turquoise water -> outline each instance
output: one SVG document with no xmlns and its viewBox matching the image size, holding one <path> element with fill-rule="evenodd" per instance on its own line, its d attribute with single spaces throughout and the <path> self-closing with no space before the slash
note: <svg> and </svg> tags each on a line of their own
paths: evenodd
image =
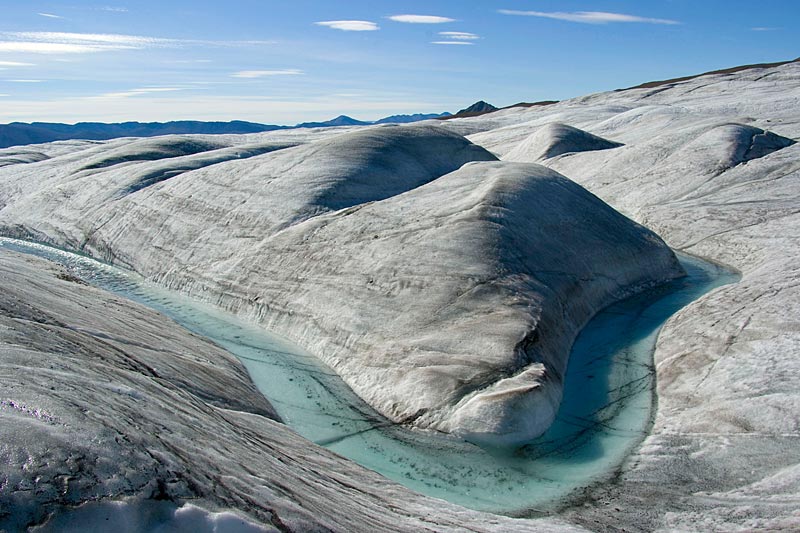
<svg viewBox="0 0 800 533">
<path fill-rule="evenodd" d="M 0 238 L 0 246 L 52 259 L 90 283 L 155 308 L 193 332 L 209 338 L 239 357 L 262 393 L 269 399 L 285 422 L 303 436 L 412 489 L 471 508 L 512 515 L 553 510 L 578 489 L 609 477 L 648 432 L 653 412 L 655 376 L 652 357 L 658 331 L 670 315 L 712 289 L 737 280 L 737 275 L 707 262 L 687 256 L 679 257 L 689 276 L 612 305 L 594 317 L 575 341 L 570 358 L 562 404 L 554 424 L 543 436 L 512 452 L 485 449 L 436 433 L 410 430 L 387 421 L 358 398 L 333 372 L 308 353 L 254 325 L 144 281 L 140 276 L 78 255 L 37 244 Z"/>
</svg>

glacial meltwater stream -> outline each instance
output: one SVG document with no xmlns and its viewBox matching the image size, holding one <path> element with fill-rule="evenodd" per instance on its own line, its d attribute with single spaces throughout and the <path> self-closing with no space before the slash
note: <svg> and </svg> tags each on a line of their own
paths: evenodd
<svg viewBox="0 0 800 533">
<path fill-rule="evenodd" d="M 240 358 L 261 392 L 269 399 L 285 422 L 303 436 L 412 489 L 471 508 L 510 515 L 524 515 L 556 508 L 577 490 L 610 476 L 648 431 L 653 413 L 655 374 L 652 359 L 659 327 L 677 310 L 712 289 L 737 280 L 737 275 L 704 261 L 683 255 L 680 259 L 689 276 L 625 300 L 603 310 L 582 330 L 571 351 L 562 404 L 555 422 L 544 435 L 514 452 L 491 451 L 436 433 L 410 430 L 387 421 L 361 400 L 333 372 L 308 353 L 250 323 L 149 283 L 139 276 L 89 258 L 42 245 L 0 237 L 0 247 L 40 256 L 57 262 L 86 281 L 159 310 L 189 330 L 211 339 Z"/>
</svg>

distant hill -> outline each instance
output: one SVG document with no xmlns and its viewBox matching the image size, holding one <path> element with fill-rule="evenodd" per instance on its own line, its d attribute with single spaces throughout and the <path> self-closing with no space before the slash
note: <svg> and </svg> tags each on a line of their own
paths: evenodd
<svg viewBox="0 0 800 533">
<path fill-rule="evenodd" d="M 398 123 L 410 123 L 425 120 L 446 117 L 452 115 L 448 112 L 436 114 L 414 114 L 394 115 L 380 119 L 376 121 L 361 121 L 345 115 L 341 115 L 331 120 L 322 122 L 309 122 L 298 124 L 295 128 L 309 128 L 326 127 L 349 126 L 360 126 L 377 124 Z"/>
<path fill-rule="evenodd" d="M 436 114 L 414 114 L 394 115 L 375 121 L 375 124 L 394 123 L 408 123 L 432 119 L 439 119 L 445 117 L 451 116 L 451 113 L 447 112 Z"/>
<path fill-rule="evenodd" d="M 144 123 L 136 122 L 114 123 L 98 123 L 92 122 L 78 123 L 74 125 L 38 122 L 30 123 L 13 123 L 0 126 L 0 148 L 19 145 L 41 143 L 71 139 L 104 140 L 122 137 L 147 137 L 172 134 L 239 134 L 254 133 L 284 129 L 284 126 L 266 125 L 242 121 L 220 122 L 185 121 L 175 121 L 163 123 Z"/>
<path fill-rule="evenodd" d="M 350 126 L 363 126 L 373 124 L 370 122 L 361 121 L 345 115 L 342 115 L 330 120 L 322 122 L 308 122 L 297 124 L 295 128 L 312 128 L 327 127 Z"/>
<path fill-rule="evenodd" d="M 459 111 L 455 114 L 456 116 L 473 115 L 483 114 L 498 110 L 498 108 L 482 100 L 477 102 L 466 108 Z"/>
<path fill-rule="evenodd" d="M 17 122 L 0 126 L 0 149 L 18 145 L 35 144 L 69 139 L 102 140 L 124 137 L 147 137 L 172 134 L 240 134 L 257 133 L 284 129 L 347 126 L 359 126 L 390 123 L 408 123 L 449 116 L 448 111 L 440 114 L 427 114 L 393 115 L 373 122 L 361 121 L 345 115 L 341 115 L 329 121 L 301 123 L 293 127 L 289 126 L 268 125 L 242 121 L 221 122 L 181 121 L 144 123 L 136 122 L 114 123 L 85 122 L 72 125 L 59 123 L 47 123 L 43 122 L 23 123 Z"/>
<path fill-rule="evenodd" d="M 770 63 L 752 64 L 744 65 L 723 69 L 692 75 L 677 78 L 647 82 L 636 86 L 616 90 L 616 92 L 634 89 L 654 88 L 690 80 L 703 76 L 709 75 L 726 74 L 732 74 L 746 70 L 757 68 L 773 68 L 792 63 L 800 62 L 800 57 L 792 60 Z"/>
<path fill-rule="evenodd" d="M 507 109 L 521 107 L 525 108 L 546 106 L 555 104 L 560 102 L 556 100 L 545 100 L 547 101 L 529 102 L 521 102 L 508 106 L 501 108 L 502 109 Z"/>
<path fill-rule="evenodd" d="M 498 110 L 498 108 L 486 102 L 481 100 L 464 109 L 460 110 L 456 113 L 452 115 L 445 116 L 438 118 L 441 120 L 446 120 L 456 118 L 462 118 L 478 116 L 493 112 Z"/>
</svg>

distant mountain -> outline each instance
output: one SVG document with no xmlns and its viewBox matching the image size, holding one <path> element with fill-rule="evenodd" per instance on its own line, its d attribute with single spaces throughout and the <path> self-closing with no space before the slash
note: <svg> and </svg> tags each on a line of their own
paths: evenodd
<svg viewBox="0 0 800 533">
<path fill-rule="evenodd" d="M 437 114 L 433 113 L 429 114 L 416 114 L 394 115 L 375 121 L 375 124 L 394 123 L 410 123 L 425 120 L 434 119 L 438 119 L 451 116 L 451 113 L 447 112 Z"/>
<path fill-rule="evenodd" d="M 296 125 L 295 128 L 313 128 L 326 127 L 349 126 L 363 126 L 373 124 L 370 122 L 364 122 L 345 115 L 342 115 L 330 120 L 322 122 L 307 122 Z"/>
<path fill-rule="evenodd" d="M 345 115 L 341 115 L 329 121 L 301 123 L 293 127 L 289 126 L 268 125 L 242 121 L 220 122 L 182 121 L 142 123 L 138 122 L 112 123 L 85 122 L 72 125 L 59 123 L 47 123 L 43 122 L 25 123 L 17 122 L 0 126 L 0 148 L 22 145 L 73 139 L 96 140 L 105 140 L 123 137 L 148 137 L 172 134 L 245 134 L 295 128 L 311 128 L 345 126 L 361 126 L 390 123 L 407 123 L 436 118 L 447 118 L 451 113 L 446 112 L 438 114 L 393 115 L 373 122 L 361 121 Z"/>
<path fill-rule="evenodd" d="M 478 116 L 496 111 L 498 110 L 498 108 L 486 102 L 481 100 L 464 109 L 460 110 L 455 114 L 447 116 L 440 117 L 439 120 L 446 120 L 454 118 L 462 118 Z"/>
<path fill-rule="evenodd" d="M 462 116 L 467 114 L 472 115 L 483 114 L 498 110 L 498 108 L 482 100 L 475 103 L 468 107 L 457 112 L 456 115 Z"/>
<path fill-rule="evenodd" d="M 295 128 L 311 128 L 326 127 L 349 126 L 360 126 L 377 124 L 398 123 L 410 123 L 425 120 L 446 117 L 452 115 L 448 112 L 436 114 L 415 114 L 395 115 L 387 117 L 374 121 L 361 121 L 345 115 L 341 115 L 331 120 L 322 122 L 309 122 L 298 124 Z"/>
<path fill-rule="evenodd" d="M 30 123 L 13 123 L 0 126 L 0 148 L 19 145 L 41 143 L 71 139 L 104 140 L 122 137 L 147 137 L 172 134 L 242 134 L 263 132 L 286 128 L 282 126 L 258 124 L 244 121 L 218 122 L 186 121 L 174 121 L 163 123 L 144 123 L 136 122 L 114 123 L 96 123 L 92 122 L 78 123 L 74 125 L 38 122 Z"/>
</svg>

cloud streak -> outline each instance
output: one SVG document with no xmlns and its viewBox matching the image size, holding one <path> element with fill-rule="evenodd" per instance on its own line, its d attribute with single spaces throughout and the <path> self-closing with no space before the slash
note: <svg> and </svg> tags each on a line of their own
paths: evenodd
<svg viewBox="0 0 800 533">
<path fill-rule="evenodd" d="M 374 22 L 359 20 L 336 20 L 334 21 L 325 21 L 315 22 L 316 25 L 327 27 L 343 31 L 374 31 L 379 30 L 379 26 Z"/>
<path fill-rule="evenodd" d="M 184 40 L 120 34 L 104 34 L 53 32 L 0 32 L 0 52 L 11 52 L 49 54 L 80 54 L 127 50 L 137 50 L 155 48 L 178 48 L 188 46 L 206 46 L 229 47 L 256 46 L 275 44 L 269 41 L 218 41 Z"/>
<path fill-rule="evenodd" d="M 645 23 L 650 24 L 673 25 L 681 24 L 676 20 L 643 17 L 632 15 L 616 13 L 593 11 L 559 12 L 522 11 L 502 9 L 497 12 L 507 15 L 524 16 L 546 18 L 580 23 L 591 24 L 626 23 Z"/>
<path fill-rule="evenodd" d="M 230 75 L 235 78 L 253 79 L 276 76 L 286 76 L 301 75 L 305 73 L 298 69 L 283 69 L 279 70 L 250 70 L 240 71 Z"/>
<path fill-rule="evenodd" d="M 21 67 L 36 66 L 32 63 L 18 62 L 12 61 L 0 61 L 0 67 Z"/>
<path fill-rule="evenodd" d="M 402 15 L 395 15 L 387 17 L 391 20 L 396 22 L 418 24 L 435 24 L 455 22 L 455 19 L 446 17 L 423 15 L 404 14 Z"/>
<path fill-rule="evenodd" d="M 36 13 L 40 16 L 48 18 L 57 19 L 63 19 L 64 17 L 57 15 L 49 13 Z"/>
<path fill-rule="evenodd" d="M 118 50 L 140 49 L 171 44 L 175 44 L 173 40 L 128 35 L 112 34 L 92 34 L 57 32 L 2 32 L 0 36 L 0 51 L 51 54 L 64 53 L 68 54 L 100 52 Z"/>
<path fill-rule="evenodd" d="M 181 87 L 144 87 L 142 88 L 132 89 L 128 91 L 108 93 L 92 98 L 107 99 L 111 99 L 128 98 L 153 94 L 174 92 L 188 90 Z"/>
<path fill-rule="evenodd" d="M 442 37 L 453 40 L 468 41 L 481 39 L 477 34 L 467 32 L 445 31 L 439 33 Z"/>
<path fill-rule="evenodd" d="M 466 41 L 434 41 L 430 44 L 441 45 L 473 45 L 474 43 Z"/>
</svg>

